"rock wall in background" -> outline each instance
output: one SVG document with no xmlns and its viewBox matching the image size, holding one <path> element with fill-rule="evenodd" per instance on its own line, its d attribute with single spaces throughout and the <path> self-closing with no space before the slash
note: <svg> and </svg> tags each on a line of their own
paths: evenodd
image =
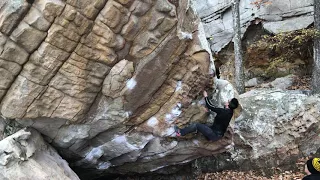
<svg viewBox="0 0 320 180">
<path fill-rule="evenodd" d="M 261 1 L 249 0 L 240 0 L 240 20 L 242 36 L 242 46 L 244 51 L 245 71 L 246 80 L 253 78 L 258 78 L 262 80 L 272 79 L 290 74 L 295 74 L 301 76 L 310 74 L 313 56 L 312 51 L 312 39 L 311 41 L 301 45 L 300 50 L 294 50 L 301 52 L 284 60 L 281 58 L 276 60 L 277 54 L 285 54 L 288 50 L 284 49 L 282 53 L 278 52 L 280 48 L 272 50 L 260 48 L 250 48 L 250 45 L 262 39 L 262 35 L 273 35 L 311 27 L 313 23 L 313 0 L 263 0 L 260 5 L 256 3 Z M 203 0 L 193 0 L 193 5 L 197 11 L 200 17 L 204 27 L 205 33 L 214 55 L 220 67 L 221 77 L 233 82 L 233 76 L 234 66 L 233 61 L 234 57 L 232 40 L 233 34 L 231 4 L 231 0 L 219 0 L 215 1 Z"/>
<path fill-rule="evenodd" d="M 256 5 L 254 0 L 240 0 L 240 23 L 242 28 L 241 31 L 243 35 L 249 26 L 254 24 L 261 23 L 264 29 L 268 32 L 274 34 L 305 28 L 313 23 L 313 0 L 270 0 L 269 3 L 261 3 L 261 5 Z M 193 0 L 193 5 L 197 11 L 204 25 L 206 36 L 208 38 L 213 37 L 209 40 L 211 43 L 211 50 L 216 53 L 226 46 L 233 39 L 233 34 L 231 4 L 231 0 L 219 0 L 215 1 L 205 0 Z M 266 0 L 261 2 L 267 2 Z"/>
</svg>

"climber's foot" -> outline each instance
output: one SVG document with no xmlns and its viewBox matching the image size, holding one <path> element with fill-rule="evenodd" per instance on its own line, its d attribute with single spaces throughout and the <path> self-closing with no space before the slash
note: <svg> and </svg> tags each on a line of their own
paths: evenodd
<svg viewBox="0 0 320 180">
<path fill-rule="evenodd" d="M 180 130 L 178 126 L 174 125 L 174 129 L 177 137 L 180 137 L 181 135 Z"/>
</svg>

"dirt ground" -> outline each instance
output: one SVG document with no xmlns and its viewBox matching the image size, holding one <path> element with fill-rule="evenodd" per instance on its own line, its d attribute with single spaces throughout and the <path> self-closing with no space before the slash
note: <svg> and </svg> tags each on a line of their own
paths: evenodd
<svg viewBox="0 0 320 180">
<path fill-rule="evenodd" d="M 305 175 L 304 170 L 305 162 L 311 157 L 306 157 L 298 160 L 296 164 L 295 164 L 298 170 L 298 171 L 294 172 L 290 171 L 285 171 L 279 168 L 274 168 L 274 175 L 270 177 L 266 177 L 253 171 L 246 172 L 236 171 L 225 171 L 213 173 L 208 173 L 202 174 L 196 179 L 199 180 L 301 180 Z"/>
<path fill-rule="evenodd" d="M 217 173 L 208 173 L 200 175 L 198 179 L 196 180 L 301 180 L 305 175 L 301 172 L 295 172 L 295 173 L 288 171 L 286 171 L 268 178 L 269 177 L 260 176 L 251 171 L 249 172 L 226 171 L 225 171 Z"/>
</svg>

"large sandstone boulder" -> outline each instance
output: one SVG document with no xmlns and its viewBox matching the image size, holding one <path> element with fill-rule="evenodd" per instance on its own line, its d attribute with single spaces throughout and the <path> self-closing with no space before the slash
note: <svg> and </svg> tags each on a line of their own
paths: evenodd
<svg viewBox="0 0 320 180">
<path fill-rule="evenodd" d="M 206 121 L 203 105 L 199 102 L 201 93 L 208 82 L 208 77 L 210 62 L 210 50 L 207 45 L 203 28 L 188 1 L 150 0 L 35 0 L 5 0 L 0 2 L 0 101 L 0 113 L 6 119 L 18 122 L 23 126 L 33 127 L 42 133 L 47 141 L 51 143 L 79 172 L 88 174 L 88 179 L 93 178 L 92 174 L 115 173 L 125 174 L 130 172 L 139 173 L 152 172 L 167 166 L 187 163 L 198 157 L 224 152 L 231 142 L 231 135 L 217 143 L 208 143 L 201 137 L 176 140 L 173 127 L 175 123 L 182 126 L 194 121 Z"/>
<path fill-rule="evenodd" d="M 32 129 L 22 129 L 16 133 L 0 141 L 0 178 L 3 180 L 13 180 L 17 179 L 30 180 L 43 180 L 47 179 L 64 180 L 79 180 L 78 176 L 71 170 L 66 161 L 62 159 L 54 149 L 46 143 L 38 132 Z"/>
</svg>

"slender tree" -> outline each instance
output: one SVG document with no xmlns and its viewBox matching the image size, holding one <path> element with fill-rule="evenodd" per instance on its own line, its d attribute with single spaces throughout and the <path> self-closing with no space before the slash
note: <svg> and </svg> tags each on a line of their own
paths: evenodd
<svg viewBox="0 0 320 180">
<path fill-rule="evenodd" d="M 240 13 L 239 8 L 240 0 L 232 0 L 232 8 L 233 20 L 234 40 L 234 44 L 235 64 L 235 82 L 236 88 L 239 94 L 240 94 L 244 93 L 245 89 L 244 83 L 244 79 L 243 60 L 243 56 L 241 44 L 241 36 L 240 17 Z"/>
<path fill-rule="evenodd" d="M 312 84 L 311 86 L 312 90 L 312 94 L 320 94 L 320 39 L 318 35 L 316 35 L 314 41 L 314 59 L 312 77 Z M 320 1 L 318 0 L 314 0 L 314 26 L 318 33 L 320 30 Z"/>
</svg>

